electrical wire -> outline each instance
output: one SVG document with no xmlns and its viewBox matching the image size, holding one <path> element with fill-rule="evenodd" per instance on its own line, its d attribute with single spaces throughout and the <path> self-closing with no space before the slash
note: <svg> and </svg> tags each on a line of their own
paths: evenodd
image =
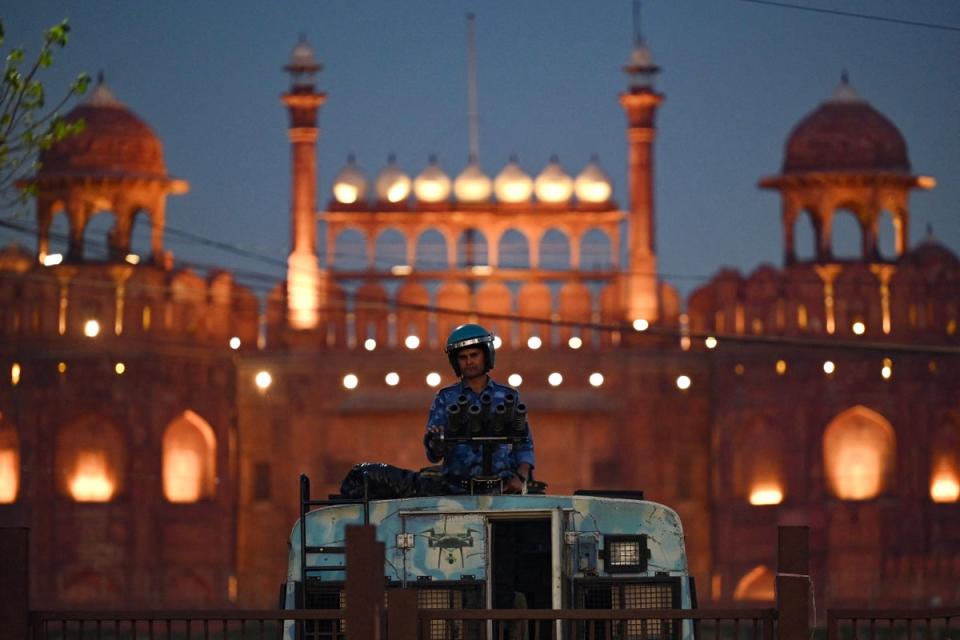
<svg viewBox="0 0 960 640">
<path fill-rule="evenodd" d="M 960 32 L 960 26 L 948 25 L 907 20 L 869 14 L 806 6 L 771 0 L 737 0 L 747 3 L 771 6 L 780 8 L 848 17 L 918 27 L 950 31 Z"/>
</svg>

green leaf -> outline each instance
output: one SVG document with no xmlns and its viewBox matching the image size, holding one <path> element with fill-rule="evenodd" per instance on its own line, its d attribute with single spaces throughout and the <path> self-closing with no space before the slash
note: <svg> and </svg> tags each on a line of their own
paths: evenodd
<svg viewBox="0 0 960 640">
<path fill-rule="evenodd" d="M 70 89 L 71 93 L 78 95 L 81 95 L 85 93 L 89 86 L 91 79 L 89 75 L 81 72 L 73 82 Z"/>
<path fill-rule="evenodd" d="M 23 61 L 25 54 L 23 48 L 15 48 L 10 51 L 7 56 L 6 60 L 8 64 L 12 64 Z"/>
<path fill-rule="evenodd" d="M 53 59 L 52 52 L 48 50 L 43 50 L 40 55 L 38 59 L 38 63 L 41 68 L 48 68 L 52 65 Z"/>
</svg>

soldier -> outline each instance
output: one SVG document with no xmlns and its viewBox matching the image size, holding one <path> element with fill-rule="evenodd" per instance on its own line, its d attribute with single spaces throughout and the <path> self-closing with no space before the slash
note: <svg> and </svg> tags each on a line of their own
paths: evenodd
<svg viewBox="0 0 960 640">
<path fill-rule="evenodd" d="M 517 390 L 493 381 L 487 373 L 494 367 L 495 355 L 494 336 L 478 324 L 465 324 L 457 327 L 449 336 L 445 350 L 454 372 L 460 379 L 459 383 L 440 389 L 432 403 L 426 427 L 424 442 L 428 459 L 433 463 L 443 461 L 443 473 L 451 479 L 468 480 L 484 473 L 482 445 L 474 443 L 446 443 L 442 438 L 448 417 L 447 407 L 456 404 L 461 396 L 465 396 L 468 405 L 480 405 L 482 396 L 489 393 L 490 407 L 506 402 L 512 394 L 514 407 L 520 404 Z M 499 443 L 493 445 L 491 473 L 502 478 L 504 493 L 524 493 L 534 465 L 534 453 L 532 435 L 517 444 Z"/>
</svg>

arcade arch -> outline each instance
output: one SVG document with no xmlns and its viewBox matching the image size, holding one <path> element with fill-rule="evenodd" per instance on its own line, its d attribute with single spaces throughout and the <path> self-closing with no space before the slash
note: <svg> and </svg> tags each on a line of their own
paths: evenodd
<svg viewBox="0 0 960 640">
<path fill-rule="evenodd" d="M 164 498 L 173 503 L 190 503 L 213 497 L 215 492 L 216 466 L 216 438 L 212 428 L 205 420 L 191 410 L 187 410 L 169 423 L 164 432 L 162 443 L 162 477 Z"/>
<path fill-rule="evenodd" d="M 822 451 L 827 478 L 832 493 L 840 499 L 857 501 L 875 498 L 884 490 L 892 476 L 895 457 L 895 435 L 892 425 L 878 413 L 862 405 L 858 405 L 842 412 L 833 419 L 824 431 Z"/>
</svg>

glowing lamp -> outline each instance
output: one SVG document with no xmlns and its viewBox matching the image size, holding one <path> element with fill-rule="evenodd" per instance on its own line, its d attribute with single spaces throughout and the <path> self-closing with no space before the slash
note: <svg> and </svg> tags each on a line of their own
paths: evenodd
<svg viewBox="0 0 960 640">
<path fill-rule="evenodd" d="M 856 335 L 863 335 L 866 330 L 866 325 L 861 321 L 857 321 L 853 323 L 851 328 L 853 333 Z"/>
<path fill-rule="evenodd" d="M 705 338 L 704 343 L 707 348 L 712 350 L 716 348 L 718 344 L 717 338 L 712 336 L 708 336 L 710 337 Z"/>
<path fill-rule="evenodd" d="M 430 372 L 426 377 L 426 383 L 431 387 L 435 387 L 439 385 L 442 379 L 440 374 L 436 372 Z"/>
<path fill-rule="evenodd" d="M 558 372 L 551 372 L 548 377 L 548 382 L 550 385 L 555 387 L 560 385 L 563 381 L 563 376 Z"/>
<path fill-rule="evenodd" d="M 502 345 L 502 339 L 498 336 L 494 336 L 493 344 L 494 348 L 495 349 L 499 349 Z"/>
<path fill-rule="evenodd" d="M 835 362 L 828 360 L 823 363 L 822 367 L 825 374 L 830 375 L 834 373 L 836 369 Z"/>
<path fill-rule="evenodd" d="M 99 451 L 86 451 L 79 453 L 77 457 L 75 471 L 68 483 L 69 493 L 76 502 L 108 502 L 113 496 L 115 488 L 108 474 L 105 452 Z"/>
<path fill-rule="evenodd" d="M 12 363 L 10 372 L 11 378 L 11 383 L 13 387 L 19 384 L 21 377 L 21 365 L 18 363 Z"/>
<path fill-rule="evenodd" d="M 100 332 L 100 325 L 98 321 L 94 319 L 88 319 L 84 324 L 83 328 L 83 332 L 86 337 L 93 338 L 98 336 Z"/>
<path fill-rule="evenodd" d="M 409 335 L 405 338 L 404 343 L 408 349 L 413 350 L 417 349 L 420 345 L 420 340 L 418 336 L 414 335 Z"/>
<path fill-rule="evenodd" d="M 58 363 L 57 368 L 58 372 L 62 374 L 66 372 L 67 368 L 67 364 L 66 363 L 62 361 Z"/>
<path fill-rule="evenodd" d="M 513 387 L 518 387 L 522 385 L 523 379 L 521 375 L 514 373 L 508 376 L 507 380 L 509 385 Z"/>
<path fill-rule="evenodd" d="M 389 386 L 396 386 L 399 382 L 400 378 L 398 373 L 394 372 L 388 372 L 385 377 L 385 383 Z"/>
<path fill-rule="evenodd" d="M 778 486 L 772 485 L 759 485 L 751 490 L 749 501 L 751 505 L 759 506 L 766 505 L 773 505 L 780 504 L 783 499 L 783 495 L 782 491 Z"/>
<path fill-rule="evenodd" d="M 359 381 L 356 375 L 351 373 L 343 376 L 342 383 L 344 387 L 349 390 L 355 389 L 358 385 Z"/>
<path fill-rule="evenodd" d="M 364 342 L 364 348 L 368 351 L 372 351 L 376 349 L 377 343 L 376 339 L 371 338 L 367 338 Z"/>
<path fill-rule="evenodd" d="M 686 390 L 690 388 L 692 382 L 690 377 L 685 375 L 681 375 L 676 378 L 675 384 L 678 388 L 682 390 Z"/>
<path fill-rule="evenodd" d="M 638 318 L 633 321 L 632 325 L 634 329 L 639 332 L 646 331 L 649 327 L 649 323 L 646 319 Z"/>
<path fill-rule="evenodd" d="M 122 362 L 117 362 L 115 365 L 115 372 L 117 375 L 121 375 L 125 373 L 125 364 Z"/>
<path fill-rule="evenodd" d="M 241 341 L 239 337 L 235 336 L 229 340 L 229 347 L 234 350 L 238 350 L 241 345 Z"/>
<path fill-rule="evenodd" d="M 930 495 L 933 502 L 938 503 L 950 503 L 957 502 L 960 497 L 960 482 L 955 474 L 947 470 L 939 472 L 932 480 L 930 488 Z"/>
<path fill-rule="evenodd" d="M 779 359 L 775 365 L 775 369 L 778 375 L 784 375 L 787 370 L 787 363 L 784 359 Z"/>
<path fill-rule="evenodd" d="M 260 370 L 255 376 L 254 380 L 256 387 L 262 391 L 264 391 L 269 388 L 272 384 L 272 376 L 269 372 L 265 370 Z"/>
<path fill-rule="evenodd" d="M 4 449 L 0 451 L 0 504 L 6 504 L 13 503 L 17 496 L 19 480 L 17 453 L 12 449 Z"/>
<path fill-rule="evenodd" d="M 589 383 L 594 387 L 600 387 L 604 382 L 604 377 L 601 373 L 597 372 L 592 372 L 589 377 Z"/>
<path fill-rule="evenodd" d="M 63 255 L 59 253 L 55 253 L 53 254 L 49 254 L 43 257 L 42 262 L 43 266 L 54 266 L 63 263 Z"/>
<path fill-rule="evenodd" d="M 125 261 L 130 264 L 135 265 L 140 264 L 140 256 L 130 253 L 125 256 Z"/>
<path fill-rule="evenodd" d="M 542 345 L 542 340 L 537 336 L 532 336 L 527 340 L 527 345 L 531 350 L 535 350 L 539 349 Z"/>
<path fill-rule="evenodd" d="M 581 338 L 577 336 L 572 336 L 568 341 L 568 346 L 572 349 L 576 350 L 582 348 L 583 342 Z"/>
</svg>

